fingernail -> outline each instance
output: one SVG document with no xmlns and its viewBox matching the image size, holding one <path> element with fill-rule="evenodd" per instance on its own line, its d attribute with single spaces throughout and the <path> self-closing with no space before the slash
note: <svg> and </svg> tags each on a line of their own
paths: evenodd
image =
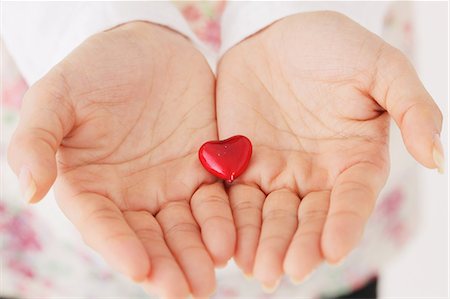
<svg viewBox="0 0 450 299">
<path fill-rule="evenodd" d="M 217 291 L 217 287 L 215 286 L 214 288 L 208 295 L 204 296 L 196 296 L 192 295 L 192 298 L 195 299 L 208 299 L 212 297 L 213 297 L 213 296 Z"/>
<path fill-rule="evenodd" d="M 301 284 L 303 282 L 303 278 L 299 278 L 292 276 L 290 277 L 289 277 L 292 284 L 297 285 Z"/>
<path fill-rule="evenodd" d="M 307 275 L 302 278 L 297 278 L 293 276 L 290 277 L 291 282 L 295 285 L 299 285 L 303 283 L 309 279 L 312 275 L 312 271 L 311 273 Z"/>
<path fill-rule="evenodd" d="M 345 257 L 339 260 L 335 263 L 334 262 L 334 266 L 338 267 L 342 265 L 344 262 L 345 261 Z"/>
<path fill-rule="evenodd" d="M 334 267 L 338 267 L 342 265 L 344 262 L 346 257 L 344 257 L 336 261 L 332 261 L 334 262 L 327 261 L 327 264 Z"/>
<path fill-rule="evenodd" d="M 262 288 L 265 293 L 270 294 L 274 293 L 278 286 L 280 282 L 280 280 L 277 280 L 276 282 L 272 284 L 268 284 L 264 283 L 262 284 Z"/>
<path fill-rule="evenodd" d="M 245 278 L 245 279 L 249 281 L 253 279 L 252 273 L 243 273 L 243 275 Z"/>
<path fill-rule="evenodd" d="M 32 177 L 31 173 L 27 167 L 22 167 L 22 168 L 19 174 L 19 183 L 20 189 L 22 196 L 23 201 L 27 203 L 30 203 L 34 196 L 36 192 L 36 186 L 35 182 Z"/>
<path fill-rule="evenodd" d="M 303 283 L 310 279 L 312 275 L 316 272 L 320 265 L 321 264 L 319 264 L 315 266 L 309 273 L 304 276 L 299 278 L 300 277 L 290 276 L 290 278 L 291 282 L 295 285 L 298 285 Z"/>
<path fill-rule="evenodd" d="M 133 276 L 135 277 L 131 277 L 131 280 L 134 282 L 139 284 L 140 283 L 144 282 L 146 278 L 147 277 L 141 277 Z"/>
<path fill-rule="evenodd" d="M 222 269 L 225 268 L 228 264 L 228 261 L 226 262 L 225 263 L 216 265 L 217 270 L 218 269 Z"/>
<path fill-rule="evenodd" d="M 203 299 L 207 299 L 213 297 L 213 295 L 217 292 L 217 288 L 215 287 L 213 291 L 207 296 L 205 297 L 200 297 Z"/>
<path fill-rule="evenodd" d="M 432 152 L 433 159 L 436 165 L 436 167 L 439 173 L 443 174 L 445 169 L 445 161 L 442 143 L 441 142 L 439 134 L 435 134 L 434 137 L 433 151 Z"/>
</svg>

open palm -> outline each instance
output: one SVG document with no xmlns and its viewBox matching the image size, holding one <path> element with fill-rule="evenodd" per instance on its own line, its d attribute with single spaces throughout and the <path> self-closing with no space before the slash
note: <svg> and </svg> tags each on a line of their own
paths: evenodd
<svg viewBox="0 0 450 299">
<path fill-rule="evenodd" d="M 229 187 L 229 195 L 237 229 L 237 246 L 235 258 L 242 270 L 253 275 L 269 288 L 273 288 L 284 271 L 299 282 L 322 261 L 338 262 L 356 245 L 362 234 L 364 226 L 373 208 L 378 193 L 384 184 L 388 174 L 388 133 L 390 115 L 396 120 L 402 130 L 404 140 L 411 153 L 426 166 L 435 167 L 432 157 L 433 135 L 440 133 L 441 119 L 439 110 L 421 84 L 412 67 L 401 53 L 346 17 L 329 11 L 294 15 L 279 21 L 237 45 L 225 54 L 218 68 L 217 109 L 219 135 L 221 139 L 238 134 L 247 135 L 253 142 L 254 154 L 248 170 Z"/>
<path fill-rule="evenodd" d="M 217 138 L 214 104 L 214 77 L 202 55 L 182 36 L 160 26 L 138 22 L 129 24 L 92 36 L 30 89 L 25 97 L 21 122 L 10 146 L 10 162 L 14 169 L 35 181 L 36 191 L 31 200 L 36 201 L 44 196 L 58 174 L 55 186 L 56 196 L 61 209 L 80 231 L 85 241 L 114 266 L 163 297 L 208 296 L 214 289 L 214 265 L 224 264 L 234 252 L 234 225 L 223 185 L 202 169 L 197 159 L 197 150 L 204 141 Z"/>
</svg>

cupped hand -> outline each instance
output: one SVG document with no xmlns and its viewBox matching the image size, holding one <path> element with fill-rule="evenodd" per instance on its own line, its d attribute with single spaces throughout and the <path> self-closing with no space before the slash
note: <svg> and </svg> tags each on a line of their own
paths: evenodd
<svg viewBox="0 0 450 299">
<path fill-rule="evenodd" d="M 268 288 L 273 288 L 284 272 L 296 281 L 301 281 L 323 260 L 333 263 L 339 262 L 357 245 L 380 190 L 384 184 L 389 171 L 388 142 L 389 118 L 393 118 L 401 129 L 404 142 L 410 153 L 425 166 L 435 168 L 442 157 L 439 139 L 442 120 L 441 113 L 421 83 L 415 71 L 403 54 L 345 16 L 330 12 L 317 12 L 293 15 L 277 22 L 232 48 L 223 57 L 218 67 L 217 114 L 220 140 L 239 133 L 248 136 L 254 144 L 254 153 L 248 170 L 229 187 L 230 201 L 237 229 L 237 244 L 235 259 L 244 272 L 252 274 Z"/>
<path fill-rule="evenodd" d="M 217 138 L 214 101 L 214 76 L 202 55 L 182 36 L 166 28 L 143 22 L 136 22 L 123 25 L 91 37 L 29 89 L 24 98 L 20 122 L 9 147 L 9 162 L 19 177 L 26 201 L 37 202 L 46 194 L 56 179 L 55 190 L 58 203 L 65 214 L 77 227 L 86 242 L 116 268 L 132 278 L 143 283 L 144 287 L 165 297 L 207 296 L 214 290 L 214 265 L 223 265 L 232 256 L 235 242 L 235 231 L 227 197 L 222 185 L 202 169 L 197 157 L 197 150 L 204 141 Z"/>
</svg>

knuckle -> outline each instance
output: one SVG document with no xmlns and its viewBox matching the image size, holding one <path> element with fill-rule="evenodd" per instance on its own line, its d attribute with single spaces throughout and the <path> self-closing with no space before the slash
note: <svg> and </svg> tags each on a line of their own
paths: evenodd
<svg viewBox="0 0 450 299">
<path fill-rule="evenodd" d="M 359 222 L 361 223 L 365 223 L 366 221 L 366 219 L 359 213 L 353 210 L 339 210 L 333 212 L 329 215 L 329 219 L 336 218 L 351 218 L 355 219 Z"/>
<path fill-rule="evenodd" d="M 284 235 L 268 235 L 266 236 L 262 236 L 259 243 L 259 246 L 263 247 L 266 246 L 272 246 L 275 244 L 283 244 L 287 242 L 288 242 L 289 239 Z"/>
<path fill-rule="evenodd" d="M 345 196 L 341 196 L 347 193 L 355 192 L 356 191 L 363 192 L 366 196 L 367 197 L 371 197 L 371 198 L 375 196 L 374 191 L 370 187 L 365 184 L 358 181 L 345 181 L 340 184 L 339 187 L 334 195 L 335 198 L 346 198 Z"/>
<path fill-rule="evenodd" d="M 233 224 L 234 223 L 233 220 L 227 217 L 220 215 L 212 215 L 207 217 L 202 221 L 201 226 L 203 228 L 210 226 L 213 226 L 218 223 L 222 224 L 227 223 Z"/>
<path fill-rule="evenodd" d="M 145 228 L 134 229 L 136 235 L 143 241 L 150 242 L 148 243 L 153 243 L 162 239 L 163 237 L 162 232 L 154 230 L 155 229 Z"/>
<path fill-rule="evenodd" d="M 397 48 L 394 47 L 387 44 L 384 44 L 382 48 L 382 55 L 384 55 L 384 57 L 387 63 L 392 67 L 398 68 L 401 72 L 405 66 L 409 66 L 411 65 L 408 58 L 407 57 L 402 51 Z"/>
<path fill-rule="evenodd" d="M 242 201 L 232 204 L 231 208 L 233 209 L 231 210 L 242 212 L 242 211 L 253 210 L 259 210 L 258 206 L 255 205 L 252 201 L 248 200 L 243 200 L 245 201 Z"/>
<path fill-rule="evenodd" d="M 198 226 L 193 223 L 190 223 L 182 222 L 180 223 L 176 223 L 169 227 L 164 231 L 164 234 L 167 240 L 168 239 L 176 238 L 181 234 L 179 233 L 188 234 L 198 234 L 199 230 Z"/>
<path fill-rule="evenodd" d="M 207 209 L 211 206 L 213 205 L 222 206 L 225 208 L 227 208 L 230 206 L 229 205 L 228 201 L 224 198 L 218 195 L 211 195 L 213 196 L 209 196 L 206 198 L 200 199 L 200 198 L 194 202 L 194 206 L 197 208 L 203 208 L 203 207 Z"/>
<path fill-rule="evenodd" d="M 322 222 L 326 219 L 328 212 L 325 210 L 306 210 L 302 212 L 301 212 L 299 216 L 299 226 L 304 225 L 308 223 L 313 223 Z"/>
<path fill-rule="evenodd" d="M 244 231 L 248 231 L 248 230 L 257 232 L 258 234 L 261 229 L 261 226 L 257 224 L 253 223 L 246 223 L 238 225 L 236 229 L 237 229 L 238 233 L 240 233 Z"/>
<path fill-rule="evenodd" d="M 281 220 L 285 221 L 287 219 L 292 218 L 297 219 L 296 210 L 294 211 L 287 210 L 282 208 L 276 208 L 274 209 L 270 209 L 269 211 L 265 211 L 263 217 L 263 221 Z"/>
<path fill-rule="evenodd" d="M 109 206 L 105 205 L 103 207 L 97 208 L 89 213 L 84 217 L 83 218 L 81 223 L 87 226 L 91 226 L 94 222 L 115 221 L 120 221 L 120 217 L 117 211 L 113 210 L 109 207 Z"/>
</svg>

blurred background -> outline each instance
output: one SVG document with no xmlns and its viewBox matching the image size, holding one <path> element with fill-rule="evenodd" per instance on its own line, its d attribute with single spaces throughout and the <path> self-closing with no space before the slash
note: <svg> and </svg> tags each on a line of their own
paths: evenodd
<svg viewBox="0 0 450 299">
<path fill-rule="evenodd" d="M 381 296 L 393 298 L 449 298 L 449 240 L 449 236 L 448 149 L 448 103 L 449 99 L 448 54 L 448 2 L 414 2 L 413 11 L 415 38 L 415 65 L 421 79 L 427 89 L 442 110 L 444 117 L 444 127 L 442 136 L 447 160 L 447 168 L 444 175 L 439 175 L 435 172 L 422 168 L 418 168 L 418 186 L 419 208 L 421 212 L 417 233 L 403 251 L 385 270 L 381 276 Z"/>
<path fill-rule="evenodd" d="M 80 287 L 74 282 L 80 277 L 95 279 L 108 284 L 108 290 L 104 290 L 104 296 L 113 296 L 122 293 L 134 294 L 142 299 L 142 292 L 135 292 L 121 276 L 113 275 L 100 259 L 90 256 L 81 242 L 75 242 L 73 236 L 77 235 L 73 228 L 58 210 L 52 194 L 48 195 L 41 204 L 25 209 L 19 198 L 17 181 L 7 165 L 5 155 L 8 142 L 17 123 L 21 100 L 27 86 L 2 43 L 1 84 L 1 133 L 0 152 L 1 174 L 0 229 L 0 251 L 2 267 L 0 271 L 0 297 L 3 290 L 15 290 L 27 298 L 32 298 L 34 294 L 51 297 L 56 294 L 73 295 L 80 291 Z M 439 175 L 436 171 L 417 166 L 417 185 L 410 188 L 416 190 L 419 207 L 416 226 L 417 232 L 406 245 L 401 253 L 386 266 L 380 277 L 380 295 L 384 298 L 449 298 L 449 246 L 448 135 L 448 79 L 448 2 L 411 2 L 411 5 L 398 7 L 399 19 L 411 17 L 412 22 L 398 22 L 408 34 L 397 46 L 403 49 L 414 48 L 409 53 L 424 84 L 441 109 L 444 115 L 444 126 L 442 138 L 447 159 L 447 168 L 445 174 Z M 202 4 L 190 5 L 182 3 L 177 4 L 199 38 L 210 46 L 211 50 L 217 50 L 220 44 L 220 25 L 215 16 L 220 15 L 225 3 L 220 1 L 219 5 Z M 54 281 L 49 279 L 55 272 L 64 275 L 64 279 L 56 286 Z M 398 40 L 395 33 L 387 33 L 387 39 Z M 93 267 L 81 267 L 81 263 L 87 263 Z M 97 294 L 95 289 L 82 291 Z M 67 254 L 74 258 L 68 261 Z M 26 251 L 26 255 L 17 254 Z M 83 285 L 86 289 L 91 286 Z"/>
</svg>

